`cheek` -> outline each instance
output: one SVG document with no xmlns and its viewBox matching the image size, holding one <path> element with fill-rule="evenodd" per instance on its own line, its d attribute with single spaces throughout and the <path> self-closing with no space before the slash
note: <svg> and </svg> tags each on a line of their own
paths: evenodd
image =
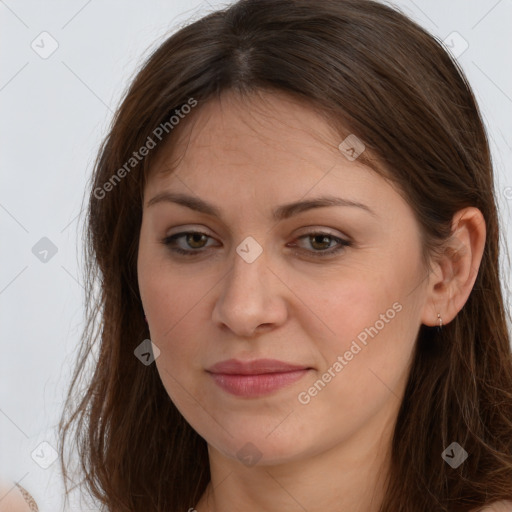
<svg viewBox="0 0 512 512">
<path fill-rule="evenodd" d="M 205 294 L 204 289 L 183 291 L 175 277 L 171 278 L 160 277 L 160 279 L 154 279 L 147 288 L 149 309 L 151 313 L 150 326 L 150 334 L 152 342 L 156 344 L 160 350 L 160 355 L 155 361 L 162 383 L 171 400 L 186 419 L 195 418 L 200 424 L 207 423 L 207 418 L 203 418 L 205 411 L 202 405 L 206 403 L 206 391 L 203 379 L 198 378 L 204 371 L 202 360 L 206 348 L 201 343 L 201 338 L 198 334 L 198 326 L 205 324 L 206 319 L 199 316 L 204 309 L 200 300 L 201 296 Z"/>
<path fill-rule="evenodd" d="M 150 329 L 153 341 L 162 348 L 169 344 L 177 335 L 184 339 L 184 334 L 190 328 L 192 323 L 197 321 L 196 315 L 201 311 L 201 304 L 214 284 L 208 286 L 205 279 L 198 279 L 191 275 L 189 270 L 172 263 L 164 248 L 140 247 L 138 263 L 138 273 L 139 287 Z"/>
<path fill-rule="evenodd" d="M 398 314 L 396 309 L 400 309 L 401 295 L 400 283 L 388 281 L 382 277 L 381 271 L 372 272 L 367 268 L 339 273 L 335 279 L 329 279 L 327 285 L 309 282 L 302 290 L 295 288 L 299 296 L 308 298 L 304 302 L 302 314 L 296 317 L 304 319 L 302 326 L 306 332 L 311 332 L 312 325 L 316 325 L 320 336 L 316 336 L 325 347 L 333 349 L 337 352 L 348 350 L 353 339 L 360 335 L 360 341 L 364 342 L 366 337 L 370 335 L 365 329 L 375 332 L 372 327 L 377 323 L 377 331 L 389 330 L 389 325 Z"/>
<path fill-rule="evenodd" d="M 410 360 L 414 343 L 414 331 L 407 319 L 407 305 L 396 302 L 390 304 L 385 296 L 379 301 L 373 298 L 373 302 L 367 302 L 364 308 L 357 308 L 347 301 L 347 316 L 338 320 L 340 335 L 323 341 L 323 346 L 317 345 L 324 365 L 313 376 L 300 387 L 294 401 L 297 422 L 306 425 L 316 424 L 316 436 L 328 442 L 348 435 L 363 428 L 374 417 L 392 416 L 399 403 L 408 374 Z"/>
<path fill-rule="evenodd" d="M 307 387 L 302 388 L 311 398 L 317 393 L 324 394 L 325 403 L 334 400 L 340 401 L 350 409 L 360 410 L 363 403 L 378 402 L 393 390 L 400 394 L 401 381 L 408 368 L 419 324 L 419 295 L 421 291 L 411 294 L 411 284 L 418 275 L 412 266 L 407 266 L 398 260 L 387 268 L 381 266 L 373 271 L 369 268 L 351 274 L 331 283 L 329 294 L 321 294 L 319 288 L 315 291 L 311 300 L 321 319 L 315 320 L 321 334 L 315 336 L 315 344 L 321 356 L 322 366 L 313 380 L 307 384 L 315 386 L 309 394 Z M 311 324 L 304 321 L 302 328 L 313 336 Z"/>
<path fill-rule="evenodd" d="M 166 252 L 156 249 L 149 250 L 147 246 L 140 249 L 138 264 L 139 287 L 148 323 L 150 338 L 161 352 L 155 362 L 163 384 L 167 392 L 176 405 L 182 403 L 185 410 L 191 406 L 187 405 L 187 395 L 179 390 L 187 390 L 194 395 L 201 394 L 201 389 L 193 390 L 194 383 L 189 379 L 196 369 L 200 369 L 201 353 L 199 343 L 193 343 L 197 338 L 197 327 L 206 321 L 197 317 L 201 314 L 201 298 L 209 291 L 200 280 L 187 278 L 161 254 Z"/>
</svg>

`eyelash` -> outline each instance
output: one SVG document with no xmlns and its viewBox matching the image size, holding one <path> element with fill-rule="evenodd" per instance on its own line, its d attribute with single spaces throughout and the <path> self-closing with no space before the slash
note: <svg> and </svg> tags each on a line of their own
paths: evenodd
<svg viewBox="0 0 512 512">
<path fill-rule="evenodd" d="M 323 258 L 333 256 L 348 247 L 352 247 L 352 242 L 340 238 L 325 232 L 316 231 L 300 236 L 297 240 L 310 237 L 321 236 L 329 238 L 335 241 L 339 244 L 337 248 L 320 251 L 307 251 L 311 252 L 311 256 L 317 258 Z M 186 231 L 169 236 L 163 239 L 162 243 L 172 251 L 179 254 L 190 257 L 193 257 L 203 252 L 207 252 L 203 249 L 191 250 L 185 250 L 175 246 L 173 246 L 178 238 L 180 238 L 186 235 L 204 235 L 211 239 L 211 237 L 205 233 L 197 231 Z"/>
</svg>

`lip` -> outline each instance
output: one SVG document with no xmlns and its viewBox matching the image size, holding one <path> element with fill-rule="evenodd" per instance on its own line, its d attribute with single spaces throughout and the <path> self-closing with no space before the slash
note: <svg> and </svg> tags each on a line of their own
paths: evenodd
<svg viewBox="0 0 512 512">
<path fill-rule="evenodd" d="M 241 397 L 257 397 L 267 395 L 297 381 L 309 372 L 312 368 L 302 365 L 296 365 L 273 359 L 262 359 L 251 361 L 242 361 L 231 359 L 216 364 L 206 370 L 211 376 L 215 383 L 225 391 L 233 395 Z"/>
<path fill-rule="evenodd" d="M 215 364 L 206 370 L 209 372 L 216 374 L 256 375 L 270 373 L 281 373 L 307 369 L 310 368 L 304 365 L 297 365 L 273 359 L 261 359 L 250 361 L 242 361 L 235 359 L 230 359 Z"/>
</svg>

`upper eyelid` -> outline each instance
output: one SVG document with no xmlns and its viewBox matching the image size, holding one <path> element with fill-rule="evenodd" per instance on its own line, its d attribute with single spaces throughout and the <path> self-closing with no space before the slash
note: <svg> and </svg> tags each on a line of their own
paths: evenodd
<svg viewBox="0 0 512 512">
<path fill-rule="evenodd" d="M 325 234 L 334 237 L 349 239 L 351 238 L 348 234 L 338 230 L 332 231 L 334 228 L 323 227 L 318 225 L 312 225 L 310 226 L 305 226 L 299 229 L 301 232 L 293 236 L 300 237 L 314 233 Z M 187 234 L 194 233 L 203 234 L 209 237 L 213 238 L 217 238 L 217 235 L 212 235 L 208 233 L 206 228 L 200 227 L 188 227 L 186 226 L 171 234 L 166 234 L 166 238 L 180 234 Z"/>
<path fill-rule="evenodd" d="M 338 239 L 344 242 L 351 244 L 353 243 L 351 238 L 344 234 L 339 235 L 334 233 L 332 233 L 324 228 L 316 228 L 312 227 L 314 228 L 309 228 L 309 231 L 299 234 L 294 237 L 294 241 L 309 237 L 310 236 L 317 236 L 322 235 L 327 236 L 333 239 Z M 187 230 L 182 230 L 164 237 L 164 241 L 173 238 L 176 240 L 181 238 L 189 234 L 196 234 L 203 235 L 211 239 L 216 240 L 216 237 L 204 232 L 200 230 L 192 229 L 185 229 Z"/>
</svg>

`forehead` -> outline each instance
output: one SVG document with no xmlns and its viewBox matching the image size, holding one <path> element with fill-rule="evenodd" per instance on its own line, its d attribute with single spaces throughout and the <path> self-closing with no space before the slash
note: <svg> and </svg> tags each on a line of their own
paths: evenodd
<svg viewBox="0 0 512 512">
<path fill-rule="evenodd" d="M 412 220 L 412 211 L 395 185 L 363 162 L 361 157 L 351 161 L 339 150 L 340 136 L 334 127 L 313 107 L 283 95 L 261 95 L 244 98 L 233 95 L 226 95 L 204 104 L 180 125 L 154 162 L 149 179 L 144 190 L 144 209 L 158 196 L 166 193 L 187 195 L 189 204 L 191 197 L 210 204 L 218 212 L 215 216 L 230 224 L 253 228 L 261 220 L 273 219 L 282 207 L 305 200 L 329 197 L 369 206 L 379 223 L 394 225 L 400 217 Z M 352 218 L 352 212 L 363 211 L 357 208 L 343 208 L 344 212 Z M 151 212 L 166 211 L 150 206 Z"/>
<path fill-rule="evenodd" d="M 225 178 L 242 180 L 246 183 L 254 178 L 263 179 L 270 185 L 282 184 L 290 180 L 299 181 L 313 171 L 317 177 L 330 172 L 336 164 L 351 168 L 359 168 L 364 173 L 368 155 L 363 153 L 357 161 L 351 162 L 341 154 L 338 147 L 342 138 L 321 110 L 302 100 L 278 91 L 256 91 L 244 96 L 230 91 L 225 91 L 220 96 L 207 101 L 186 117 L 168 139 L 150 166 L 148 183 L 161 186 L 174 171 L 179 170 L 180 175 L 186 174 L 191 180 L 211 178 L 213 173 L 218 180 Z"/>
</svg>

